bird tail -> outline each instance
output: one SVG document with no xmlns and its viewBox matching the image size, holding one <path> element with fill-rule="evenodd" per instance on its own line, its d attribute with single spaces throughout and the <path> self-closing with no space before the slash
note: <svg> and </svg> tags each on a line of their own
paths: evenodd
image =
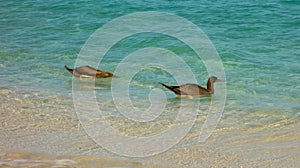
<svg viewBox="0 0 300 168">
<path fill-rule="evenodd" d="M 161 84 L 161 85 L 171 90 L 171 87 L 163 83 L 158 82 Z"/>
<path fill-rule="evenodd" d="M 178 90 L 179 86 L 169 86 L 163 83 L 160 83 L 161 85 L 174 92 L 175 94 L 180 95 L 181 93 L 179 89 Z"/>
<path fill-rule="evenodd" d="M 73 74 L 73 69 L 70 68 L 65 65 L 64 68 L 72 74 Z"/>
</svg>

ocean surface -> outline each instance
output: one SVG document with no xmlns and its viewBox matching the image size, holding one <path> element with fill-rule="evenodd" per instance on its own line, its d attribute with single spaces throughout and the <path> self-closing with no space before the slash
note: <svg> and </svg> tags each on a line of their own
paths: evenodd
<svg viewBox="0 0 300 168">
<path fill-rule="evenodd" d="M 295 0 L 237 1 L 227 1 L 223 0 L 216 2 L 204 1 L 111 1 L 107 0 L 97 1 L 84 0 L 78 1 L 64 1 L 60 0 L 46 1 L 36 0 L 14 1 L 2 0 L 0 4 L 0 101 L 1 105 L 0 120 L 1 143 L 0 148 L 0 166 L 64 166 L 82 164 L 86 167 L 96 166 L 111 167 L 225 167 L 280 166 L 280 162 L 285 160 L 293 167 L 299 159 L 300 83 L 300 2 Z M 144 11 L 153 11 L 170 13 L 184 18 L 196 25 L 205 33 L 215 47 L 224 66 L 226 81 L 226 98 L 224 112 L 217 127 L 205 144 L 198 144 L 199 131 L 206 118 L 208 108 L 211 102 L 210 98 L 183 99 L 187 103 L 200 100 L 199 114 L 195 125 L 183 140 L 168 151 L 151 157 L 141 158 L 123 157 L 102 148 L 95 143 L 84 131 L 74 108 L 72 93 L 72 83 L 80 81 L 83 86 L 91 81 L 90 79 L 73 79 L 71 74 L 64 69 L 64 64 L 72 68 L 76 65 L 77 57 L 85 43 L 96 30 L 112 20 L 125 15 Z M 159 81 L 172 85 L 177 84 L 172 75 L 157 66 L 143 68 L 132 78 L 129 89 L 133 105 L 142 108 L 149 107 L 148 95 L 152 89 L 158 88 L 166 94 L 167 102 L 166 110 L 154 121 L 137 123 L 130 121 L 118 113 L 110 96 L 111 79 L 96 80 L 94 92 L 102 110 L 109 116 L 107 120 L 117 129 L 130 135 L 139 136 L 154 134 L 168 128 L 175 120 L 181 100 L 176 95 L 160 86 Z M 107 71 L 114 72 L 119 63 L 130 54 L 145 47 L 160 47 L 176 53 L 191 69 L 198 83 L 205 86 L 209 75 L 202 61 L 189 46 L 172 37 L 153 33 L 144 33 L 127 37 L 121 40 L 107 52 L 99 67 Z M 181 65 L 173 61 L 173 67 L 180 69 Z M 215 83 L 215 92 L 218 93 L 219 83 Z M 254 156 L 254 148 L 261 152 Z M 159 56 L 153 60 L 160 60 Z M 135 66 L 134 61 L 131 66 Z"/>
</svg>

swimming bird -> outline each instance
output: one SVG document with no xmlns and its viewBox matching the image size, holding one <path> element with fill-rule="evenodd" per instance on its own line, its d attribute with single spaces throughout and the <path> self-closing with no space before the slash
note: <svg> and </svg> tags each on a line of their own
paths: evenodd
<svg viewBox="0 0 300 168">
<path fill-rule="evenodd" d="M 161 83 L 160 84 L 168 89 L 172 91 L 177 95 L 203 95 L 208 96 L 214 94 L 214 82 L 223 82 L 225 81 L 214 76 L 212 76 L 208 78 L 207 83 L 207 88 L 202 87 L 196 84 L 189 83 L 178 86 L 169 86 L 165 84 Z"/>
<path fill-rule="evenodd" d="M 81 66 L 74 69 L 72 69 L 68 67 L 65 65 L 64 68 L 72 74 L 77 77 L 84 78 L 101 78 L 116 77 L 115 75 L 109 72 L 107 72 L 103 70 L 92 67 L 87 65 L 85 66 Z"/>
</svg>

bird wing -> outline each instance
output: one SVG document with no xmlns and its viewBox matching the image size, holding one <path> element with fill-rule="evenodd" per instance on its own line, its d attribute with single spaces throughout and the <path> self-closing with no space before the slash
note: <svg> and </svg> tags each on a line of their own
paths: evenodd
<svg viewBox="0 0 300 168">
<path fill-rule="evenodd" d="M 101 73 L 104 72 L 100 69 L 95 68 L 88 66 L 80 66 L 82 67 L 78 67 L 74 70 L 79 74 L 87 76 L 96 76 L 97 73 Z"/>
<path fill-rule="evenodd" d="M 200 93 L 204 92 L 208 92 L 206 91 L 208 90 L 196 84 L 193 84 L 190 83 L 186 84 L 179 86 L 179 89 L 182 94 L 187 95 L 200 95 Z"/>
</svg>

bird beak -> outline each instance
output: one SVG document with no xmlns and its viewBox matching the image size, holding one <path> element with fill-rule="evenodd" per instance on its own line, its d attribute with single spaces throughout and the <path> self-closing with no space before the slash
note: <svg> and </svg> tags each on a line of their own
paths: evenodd
<svg viewBox="0 0 300 168">
<path fill-rule="evenodd" d="M 225 80 L 221 79 L 217 79 L 216 82 L 225 82 Z"/>
</svg>

